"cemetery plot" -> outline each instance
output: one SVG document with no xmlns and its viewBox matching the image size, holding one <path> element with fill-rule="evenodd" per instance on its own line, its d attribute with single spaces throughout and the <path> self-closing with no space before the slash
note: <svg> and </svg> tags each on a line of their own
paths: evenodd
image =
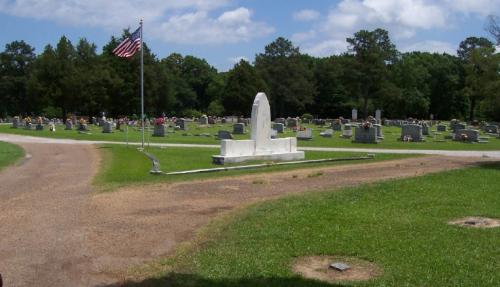
<svg viewBox="0 0 500 287">
<path fill-rule="evenodd" d="M 468 141 L 459 140 L 455 142 L 452 128 L 447 124 L 429 126 L 429 136 L 424 135 L 422 130 L 422 135 L 410 133 L 406 136 L 414 141 L 402 141 L 402 126 L 383 125 L 377 135 L 378 144 L 369 145 L 370 148 L 401 149 L 458 150 L 500 150 L 500 139 L 497 134 L 488 133 L 478 126 L 479 140 L 470 145 Z M 0 133 L 5 133 L 54 138 L 67 138 L 81 140 L 112 141 L 123 142 L 141 142 L 141 129 L 136 126 L 123 126 L 119 129 L 114 128 L 113 133 L 102 133 L 102 127 L 85 123 L 82 132 L 78 132 L 80 123 L 69 123 L 70 129 L 66 130 L 67 126 L 60 124 L 55 124 L 56 132 L 52 132 L 47 128 L 37 132 L 34 125 L 26 130 L 22 124 L 18 129 L 6 124 L 0 125 Z M 219 130 L 232 131 L 234 123 L 228 122 L 224 124 L 218 123 L 212 125 L 202 126 L 195 122 L 191 120 L 185 122 L 185 130 L 174 128 L 178 125 L 168 121 L 165 133 L 165 137 L 155 136 L 155 129 L 153 121 L 146 129 L 146 142 L 157 143 L 206 144 L 214 145 L 220 143 L 217 137 Z M 312 140 L 299 140 L 297 144 L 300 147 L 328 147 L 351 148 L 367 148 L 366 144 L 353 142 L 355 135 L 355 130 L 359 123 L 351 123 L 342 125 L 342 131 L 335 131 L 332 137 L 324 137 L 320 134 L 331 128 L 331 124 L 320 125 L 312 124 L 301 124 L 299 130 L 311 129 Z M 272 128 L 278 131 L 274 137 L 278 138 L 297 137 L 297 129 L 288 128 L 281 124 L 273 123 Z M 245 140 L 251 137 L 251 125 L 246 125 L 244 134 L 232 134 L 234 140 Z M 421 139 L 426 140 L 419 142 L 414 139 Z M 442 131 L 444 126 L 446 130 Z"/>
</svg>

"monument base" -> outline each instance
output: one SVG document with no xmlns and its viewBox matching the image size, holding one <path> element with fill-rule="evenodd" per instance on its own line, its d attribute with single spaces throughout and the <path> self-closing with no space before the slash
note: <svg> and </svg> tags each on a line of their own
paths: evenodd
<svg viewBox="0 0 500 287">
<path fill-rule="evenodd" d="M 277 153 L 273 154 L 251 155 L 238 155 L 230 156 L 216 155 L 212 156 L 213 163 L 222 165 L 228 163 L 237 163 L 246 161 L 261 160 L 283 161 L 287 161 L 300 160 L 305 158 L 305 155 L 303 151 L 295 151 L 297 152 Z"/>
</svg>

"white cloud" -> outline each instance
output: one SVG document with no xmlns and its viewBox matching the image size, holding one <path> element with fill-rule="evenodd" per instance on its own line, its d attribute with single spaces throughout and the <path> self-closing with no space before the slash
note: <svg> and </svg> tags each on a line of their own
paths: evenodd
<svg viewBox="0 0 500 287">
<path fill-rule="evenodd" d="M 447 53 L 453 55 L 457 54 L 456 53 L 456 49 L 455 45 L 451 44 L 451 43 L 439 41 L 438 41 L 429 40 L 425 41 L 414 43 L 407 45 L 401 47 L 401 51 L 406 52 L 419 51 L 423 52 L 440 53 Z"/>
<path fill-rule="evenodd" d="M 318 19 L 320 17 L 320 13 L 315 10 L 309 9 L 304 9 L 299 11 L 298 11 L 293 14 L 293 19 L 300 21 L 310 21 Z"/>
<path fill-rule="evenodd" d="M 130 26 L 134 28 L 138 23 L 140 18 L 144 18 L 145 26 L 145 37 L 152 36 L 158 39 L 176 43 L 203 44 L 219 44 L 246 41 L 271 33 L 274 29 L 264 22 L 257 22 L 252 19 L 252 11 L 244 7 L 240 7 L 232 10 L 227 9 L 233 0 L 151 0 L 147 1 L 133 0 L 112 1 L 90 0 L 85 1 L 73 0 L 60 1 L 56 0 L 20 0 L 14 1 L 0 0 L 0 11 L 15 16 L 55 21 L 59 23 L 80 26 L 102 27 L 116 34 L 120 33 L 122 29 Z M 215 12 L 222 9 L 227 10 L 217 13 Z"/>
<path fill-rule="evenodd" d="M 451 9 L 458 11 L 465 14 L 479 14 L 485 16 L 491 14 L 498 14 L 498 11 L 500 11 L 500 0 L 444 0 L 445 4 Z"/>
<path fill-rule="evenodd" d="M 310 29 L 305 31 L 297 31 L 291 38 L 300 45 L 306 51 L 316 56 L 321 56 L 335 52 L 343 52 L 347 50 L 346 38 L 351 37 L 357 31 L 363 29 L 370 30 L 381 28 L 388 30 L 392 39 L 397 43 L 409 43 L 421 31 L 436 30 L 449 31 L 455 27 L 457 19 L 462 15 L 481 17 L 500 10 L 500 0 L 373 0 L 342 0 L 332 7 L 325 18 L 313 22 Z M 424 51 L 455 53 L 453 44 L 437 41 L 425 41 L 405 46 Z"/>
<path fill-rule="evenodd" d="M 173 42 L 187 44 L 209 44 L 234 43 L 248 41 L 253 38 L 265 36 L 273 32 L 273 28 L 264 23 L 251 21 L 251 12 L 245 8 L 238 8 L 234 10 L 225 12 L 217 18 L 211 18 L 207 11 L 199 11 L 171 17 L 156 30 L 156 37 L 164 39 L 168 42 Z"/>
</svg>

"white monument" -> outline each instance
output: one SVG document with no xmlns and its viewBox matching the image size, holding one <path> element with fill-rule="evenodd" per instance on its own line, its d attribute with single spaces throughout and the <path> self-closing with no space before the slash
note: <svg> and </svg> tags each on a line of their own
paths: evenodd
<svg viewBox="0 0 500 287">
<path fill-rule="evenodd" d="M 351 118 L 353 121 L 357 121 L 357 117 L 358 117 L 357 113 L 357 109 L 354 108 L 352 111 L 352 116 Z"/>
<path fill-rule="evenodd" d="M 258 93 L 255 98 L 252 108 L 251 121 L 251 140 L 221 140 L 221 150 L 220 155 L 213 155 L 213 162 L 219 164 L 241 162 L 251 160 L 274 160 L 283 161 L 304 159 L 304 151 L 297 151 L 297 138 L 289 138 L 271 139 L 271 116 L 269 103 L 265 93 Z"/>
<path fill-rule="evenodd" d="M 381 110 L 379 109 L 377 109 L 375 113 L 375 117 L 378 122 L 382 121 L 381 120 Z"/>
</svg>

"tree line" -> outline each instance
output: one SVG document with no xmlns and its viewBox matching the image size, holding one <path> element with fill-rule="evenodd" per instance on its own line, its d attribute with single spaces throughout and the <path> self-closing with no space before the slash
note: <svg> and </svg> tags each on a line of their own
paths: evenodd
<svg viewBox="0 0 500 287">
<path fill-rule="evenodd" d="M 303 54 L 291 41 L 281 37 L 266 46 L 263 52 L 257 54 L 254 63 L 242 60 L 227 72 L 219 72 L 205 60 L 193 56 L 174 53 L 160 59 L 144 44 L 145 107 L 148 116 L 156 116 L 164 113 L 169 116 L 230 115 L 249 116 L 253 100 L 257 92 L 265 91 L 271 103 L 273 117 L 299 116 L 307 112 L 323 119 L 350 115 L 351 108 L 357 108 L 363 117 L 372 114 L 379 107 L 387 118 L 428 118 L 431 114 L 438 119 L 454 118 L 500 120 L 500 57 L 493 42 L 483 37 L 470 37 L 461 42 L 456 55 L 421 52 L 400 53 L 392 42 L 387 31 L 377 29 L 372 31 L 362 30 L 346 39 L 349 49 L 344 54 L 318 58 Z M 102 112 L 114 117 L 140 113 L 140 53 L 129 59 L 117 58 L 111 51 L 130 33 L 127 29 L 120 38 L 112 37 L 99 54 L 95 44 L 81 38 L 75 46 L 63 35 L 55 47 L 48 44 L 38 56 L 32 47 L 23 41 L 10 42 L 0 54 L 0 117 L 19 115 L 44 115 L 48 117 L 65 117 L 69 114 L 84 115 L 98 115 Z M 499 45 L 498 26 L 495 18 L 491 18 L 491 31 Z"/>
</svg>

